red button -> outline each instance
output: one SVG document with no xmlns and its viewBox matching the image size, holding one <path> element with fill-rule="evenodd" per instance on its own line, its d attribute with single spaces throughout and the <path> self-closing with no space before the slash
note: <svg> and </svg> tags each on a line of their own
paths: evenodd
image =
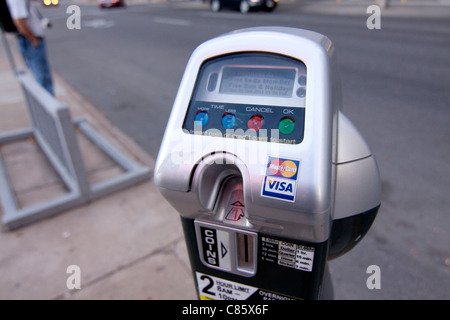
<svg viewBox="0 0 450 320">
<path fill-rule="evenodd" d="M 263 122 L 263 117 L 260 115 L 253 115 L 248 122 L 248 128 L 253 129 L 253 130 L 257 131 L 262 128 Z"/>
</svg>

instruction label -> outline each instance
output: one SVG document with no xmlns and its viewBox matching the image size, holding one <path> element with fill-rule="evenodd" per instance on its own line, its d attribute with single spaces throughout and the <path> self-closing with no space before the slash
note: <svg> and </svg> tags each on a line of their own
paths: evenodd
<svg viewBox="0 0 450 320">
<path fill-rule="evenodd" d="M 313 268 L 314 254 L 315 248 L 270 238 L 268 237 L 261 237 L 261 259 L 264 261 L 272 262 L 282 266 L 304 271 L 311 272 Z"/>
<path fill-rule="evenodd" d="M 196 272 L 196 275 L 200 299 L 205 300 L 256 300 L 254 301 L 263 300 L 296 300 L 296 298 L 285 295 L 272 292 L 247 285 L 216 277 L 198 272 Z"/>
<path fill-rule="evenodd" d="M 229 252 L 230 248 L 230 240 L 229 233 L 225 231 L 219 230 L 213 228 L 201 227 L 201 234 L 203 259 L 207 264 L 225 269 L 226 270 L 231 270 L 231 257 Z"/>
</svg>

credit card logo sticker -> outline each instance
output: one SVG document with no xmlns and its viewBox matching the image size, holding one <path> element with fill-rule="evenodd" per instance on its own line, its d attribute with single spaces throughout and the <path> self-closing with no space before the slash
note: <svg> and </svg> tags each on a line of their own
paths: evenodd
<svg viewBox="0 0 450 320">
<path fill-rule="evenodd" d="M 262 187 L 261 195 L 267 197 L 275 198 L 293 202 L 295 201 L 296 183 L 300 166 L 300 161 L 297 160 L 269 157 L 267 163 L 266 172 Z"/>
</svg>

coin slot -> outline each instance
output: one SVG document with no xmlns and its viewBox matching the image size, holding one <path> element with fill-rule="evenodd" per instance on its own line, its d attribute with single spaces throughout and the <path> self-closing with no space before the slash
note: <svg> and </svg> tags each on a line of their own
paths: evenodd
<svg viewBox="0 0 450 320">
<path fill-rule="evenodd" d="M 255 269 L 255 238 L 253 235 L 241 233 L 236 233 L 237 239 L 237 268 L 242 271 L 247 272 L 253 272 Z"/>
</svg>

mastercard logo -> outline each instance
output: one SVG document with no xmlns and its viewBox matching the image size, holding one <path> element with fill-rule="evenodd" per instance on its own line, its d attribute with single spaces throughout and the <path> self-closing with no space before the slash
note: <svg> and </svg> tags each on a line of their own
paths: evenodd
<svg viewBox="0 0 450 320">
<path fill-rule="evenodd" d="M 298 168 L 297 164 L 293 161 L 290 160 L 274 159 L 268 164 L 268 169 L 271 175 L 277 176 L 281 176 L 286 178 L 290 178 L 296 175 Z"/>
</svg>

